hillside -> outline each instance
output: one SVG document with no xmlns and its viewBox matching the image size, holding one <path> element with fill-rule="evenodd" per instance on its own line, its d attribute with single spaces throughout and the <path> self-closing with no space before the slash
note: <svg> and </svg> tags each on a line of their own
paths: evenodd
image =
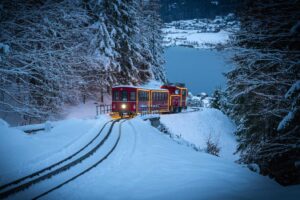
<svg viewBox="0 0 300 200">
<path fill-rule="evenodd" d="M 101 148 L 97 152 L 76 166 L 71 168 L 65 172 L 32 187 L 11 197 L 11 199 L 24 199 L 31 198 L 50 188 L 84 169 L 89 163 L 93 163 L 107 151 L 114 144 L 118 134 L 118 130 L 121 130 L 121 136 L 118 144 L 112 154 L 98 166 L 85 174 L 56 190 L 46 195 L 44 199 L 91 199 L 100 197 L 104 199 L 218 199 L 283 199 L 297 199 L 300 193 L 299 186 L 284 188 L 272 180 L 251 171 L 247 168 L 232 161 L 224 151 L 219 158 L 201 151 L 196 151 L 191 147 L 170 138 L 153 127 L 147 122 L 138 117 L 127 121 L 117 127 L 113 128 L 111 135 Z M 53 129 L 49 132 L 40 132 L 34 135 L 26 135 L 20 131 L 6 126 L 2 122 L 0 138 L 1 144 L 1 158 L 6 158 L 7 162 L 1 162 L 1 185 L 11 179 L 25 174 L 71 153 L 84 144 L 98 132 L 100 125 L 107 121 L 108 117 L 104 116 L 98 119 L 90 120 L 71 120 L 56 122 Z M 162 121 L 172 130 L 177 130 L 182 133 L 182 137 L 191 142 L 194 136 L 194 143 L 200 145 L 201 141 L 205 141 L 204 130 L 211 130 L 213 137 L 220 136 L 219 141 L 223 149 L 233 149 L 234 139 L 232 133 L 234 127 L 230 121 L 218 111 L 211 109 L 207 109 L 196 112 L 162 116 Z M 205 128 L 199 129 L 199 122 L 205 123 Z M 165 122 L 177 121 L 171 125 Z M 29 144 L 31 151 L 26 150 Z M 181 119 L 191 119 L 185 122 Z M 180 131 L 186 129 L 186 133 Z M 8 158 L 13 156 L 13 160 Z"/>
</svg>

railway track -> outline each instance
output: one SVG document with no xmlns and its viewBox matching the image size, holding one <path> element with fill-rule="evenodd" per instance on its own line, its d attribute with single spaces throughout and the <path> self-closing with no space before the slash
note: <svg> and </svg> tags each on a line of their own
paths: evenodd
<svg viewBox="0 0 300 200">
<path fill-rule="evenodd" d="M 123 120 L 120 124 L 119 128 L 118 135 L 117 139 L 113 146 L 103 157 L 87 168 L 74 176 L 68 179 L 60 184 L 59 184 L 45 192 L 33 198 L 33 200 L 35 200 L 39 199 L 44 196 L 45 196 L 50 193 L 60 188 L 81 176 L 88 172 L 92 169 L 96 167 L 102 162 L 108 158 L 110 154 L 114 151 L 118 144 L 121 136 L 121 127 L 122 123 L 123 123 L 128 120 L 127 119 L 123 119 Z M 112 129 L 112 127 L 111 126 L 110 133 Z"/>
<path fill-rule="evenodd" d="M 48 179 L 67 170 L 81 162 L 93 154 L 102 146 L 109 136 L 115 124 L 120 121 L 120 119 L 114 121 L 112 120 L 104 124 L 100 131 L 98 133 L 92 140 L 79 150 L 73 154 L 62 160 L 52 165 L 45 168 L 34 173 L 11 182 L 4 185 L 0 188 L 1 193 L 0 194 L 0 199 L 5 198 L 15 193 L 19 192 L 28 188 L 33 185 L 38 183 L 46 179 Z M 104 129 L 111 122 L 108 132 L 102 140 L 94 147 L 86 153 L 83 151 L 88 148 L 100 135 Z M 65 163 L 69 160 L 69 161 L 74 158 L 81 153 L 85 153 L 69 163 Z"/>
</svg>

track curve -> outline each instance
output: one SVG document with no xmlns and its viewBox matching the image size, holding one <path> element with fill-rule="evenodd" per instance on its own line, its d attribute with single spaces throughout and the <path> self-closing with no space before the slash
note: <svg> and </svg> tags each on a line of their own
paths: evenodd
<svg viewBox="0 0 300 200">
<path fill-rule="evenodd" d="M 73 166 L 81 162 L 85 159 L 90 156 L 105 142 L 109 135 L 108 133 L 103 140 L 95 147 L 90 151 L 82 156 L 71 162 L 59 168 L 44 175 L 40 176 L 37 176 L 40 174 L 48 170 L 50 170 L 59 165 L 63 163 L 77 155 L 85 149 L 96 140 L 107 125 L 111 122 L 112 122 L 111 126 L 109 130 L 111 130 L 114 125 L 118 120 L 115 121 L 111 120 L 107 122 L 106 122 L 96 136 L 87 144 L 79 150 L 70 156 L 52 165 L 32 174 L 17 180 L 5 185 L 0 189 L 5 188 L 6 188 L 12 185 L 15 185 L 28 179 L 35 177 L 34 179 L 27 182 L 18 186 L 12 188 L 0 193 L 0 198 L 5 198 L 15 193 L 23 190 L 31 186 L 32 185 L 49 178 L 62 172 L 67 170 Z"/>
<path fill-rule="evenodd" d="M 126 118 L 125 120 L 121 122 L 119 128 L 118 137 L 115 143 L 108 153 L 103 157 L 95 163 L 86 169 L 82 171 L 76 175 L 72 177 L 58 185 L 39 195 L 33 198 L 33 200 L 35 200 L 39 199 L 44 196 L 45 196 L 50 193 L 62 187 L 72 181 L 83 175 L 92 169 L 96 167 L 102 162 L 109 157 L 110 154 L 114 151 L 118 144 L 120 140 L 121 134 L 121 127 L 122 123 L 123 123 L 128 120 Z M 113 126 L 111 126 L 111 128 L 108 134 L 109 136 L 110 134 Z M 117 121 L 116 119 L 115 123 Z"/>
</svg>

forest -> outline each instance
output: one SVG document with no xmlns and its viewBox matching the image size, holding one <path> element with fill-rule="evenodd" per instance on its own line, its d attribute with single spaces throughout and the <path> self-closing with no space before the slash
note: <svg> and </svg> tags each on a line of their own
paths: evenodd
<svg viewBox="0 0 300 200">
<path fill-rule="evenodd" d="M 281 184 L 286 185 L 300 183 L 300 167 L 299 163 L 300 157 L 300 22 L 298 17 L 300 13 L 300 4 L 292 0 L 269 0 L 267 1 L 244 1 L 238 13 L 241 26 L 240 30 L 232 38 L 229 47 L 233 49 L 235 53 L 232 59 L 236 66 L 233 70 L 226 74 L 228 82 L 226 90 L 223 95 L 223 111 L 229 115 L 234 120 L 237 125 L 237 129 L 236 133 L 239 143 L 238 152 L 241 152 L 241 163 L 258 164 L 261 174 L 273 176 Z"/>
<path fill-rule="evenodd" d="M 42 121 L 60 112 L 65 104 L 75 104 L 86 98 L 92 97 L 101 101 L 104 93 L 109 93 L 112 84 L 131 84 L 135 85 L 153 79 L 164 81 L 165 77 L 163 69 L 161 23 L 158 13 L 159 7 L 158 1 L 118 0 L 89 1 L 83 0 L 68 0 L 32 1 L 10 0 L 1 2 L 0 32 L 0 59 L 1 63 L 0 74 L 0 107 L 2 116 L 15 114 L 23 124 Z"/>
</svg>

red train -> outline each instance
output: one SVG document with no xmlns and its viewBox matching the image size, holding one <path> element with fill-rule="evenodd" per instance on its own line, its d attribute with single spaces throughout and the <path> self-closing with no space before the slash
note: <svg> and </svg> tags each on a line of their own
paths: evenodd
<svg viewBox="0 0 300 200">
<path fill-rule="evenodd" d="M 161 113 L 176 112 L 180 112 L 188 106 L 186 106 L 187 88 L 186 89 L 183 84 L 177 84 L 175 85 L 171 84 L 169 85 L 164 85 L 157 89 L 144 88 L 140 87 L 130 86 L 117 86 L 112 88 L 112 115 L 114 116 L 116 115 L 122 117 L 126 115 L 130 116 L 130 117 L 140 113 Z"/>
</svg>

